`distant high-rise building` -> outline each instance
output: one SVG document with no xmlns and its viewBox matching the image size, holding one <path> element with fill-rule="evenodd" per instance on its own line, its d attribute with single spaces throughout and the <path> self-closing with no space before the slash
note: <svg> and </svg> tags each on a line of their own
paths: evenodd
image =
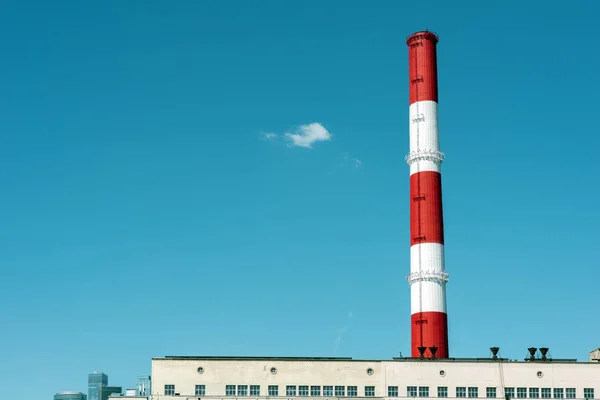
<svg viewBox="0 0 600 400">
<path fill-rule="evenodd" d="M 146 376 L 138 376 L 137 378 L 136 389 L 136 395 L 139 396 L 150 396 L 151 392 L 151 378 L 152 377 L 144 375 Z"/>
<path fill-rule="evenodd" d="M 110 386 L 100 386 L 98 392 L 99 400 L 108 400 L 108 397 L 115 394 L 122 394 L 122 387 Z"/>
<path fill-rule="evenodd" d="M 108 376 L 101 372 L 93 372 L 88 375 L 88 400 L 99 400 L 99 391 L 100 387 L 104 387 L 108 385 Z"/>
<path fill-rule="evenodd" d="M 87 395 L 83 394 L 85 393 L 70 391 L 62 391 L 64 392 L 59 392 L 54 395 L 54 400 L 87 400 Z"/>
</svg>

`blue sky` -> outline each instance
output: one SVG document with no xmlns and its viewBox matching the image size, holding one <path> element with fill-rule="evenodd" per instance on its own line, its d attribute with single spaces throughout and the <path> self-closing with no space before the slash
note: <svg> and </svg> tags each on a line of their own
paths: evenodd
<svg viewBox="0 0 600 400">
<path fill-rule="evenodd" d="M 150 357 L 169 355 L 273 355 L 384 358 L 410 353 L 409 259 L 408 134 L 407 34 L 427 28 L 439 33 L 440 141 L 444 152 L 443 179 L 451 356 L 488 356 L 490 346 L 499 345 L 502 356 L 523 359 L 529 346 L 549 346 L 552 356 L 584 358 L 598 343 L 597 284 L 600 277 L 596 228 L 600 222 L 597 151 L 600 143 L 597 121 L 600 63 L 594 17 L 600 10 L 596 2 L 547 3 L 502 1 L 491 5 L 474 1 L 425 3 L 333 1 L 178 1 L 4 1 L 0 18 L 0 244 L 0 312 L 2 316 L 0 372 L 7 397 L 27 389 L 29 399 L 47 399 L 59 390 L 85 390 L 88 371 L 106 371 L 112 384 L 133 387 L 136 375 L 150 372 Z M 308 149 L 283 138 L 264 140 L 265 133 L 292 133 L 311 123 L 322 139 Z"/>
</svg>

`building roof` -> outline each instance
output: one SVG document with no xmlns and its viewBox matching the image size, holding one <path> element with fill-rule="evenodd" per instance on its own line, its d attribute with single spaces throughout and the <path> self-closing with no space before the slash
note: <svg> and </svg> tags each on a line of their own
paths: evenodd
<svg viewBox="0 0 600 400">
<path fill-rule="evenodd" d="M 291 361 L 349 361 L 354 360 L 350 357 L 285 357 L 257 356 L 166 356 L 164 357 L 156 357 L 151 359 L 156 360 L 162 360 L 166 359 L 179 360 L 226 360 L 230 361 L 237 360 L 268 360 Z"/>
<path fill-rule="evenodd" d="M 163 357 L 153 357 L 152 360 L 201 360 L 224 361 L 288 361 L 321 362 L 325 361 L 330 362 L 427 362 L 455 362 L 459 363 L 466 362 L 479 362 L 483 363 L 490 362 L 531 363 L 590 363 L 589 361 L 584 361 L 578 362 L 577 359 L 555 359 L 549 358 L 544 360 L 540 359 L 530 360 L 520 360 L 504 358 L 450 358 L 440 359 L 401 357 L 394 357 L 390 359 L 354 359 L 351 357 L 282 357 L 260 356 L 167 356 Z M 594 364 L 600 364 L 600 363 L 590 362 Z"/>
</svg>

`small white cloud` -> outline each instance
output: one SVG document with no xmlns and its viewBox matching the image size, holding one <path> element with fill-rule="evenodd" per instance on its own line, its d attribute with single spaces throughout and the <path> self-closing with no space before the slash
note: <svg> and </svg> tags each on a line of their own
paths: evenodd
<svg viewBox="0 0 600 400">
<path fill-rule="evenodd" d="M 262 135 L 262 139 L 265 140 L 271 140 L 277 138 L 278 135 L 274 133 L 265 133 Z"/>
<path fill-rule="evenodd" d="M 362 167 L 363 161 L 357 158 L 351 157 L 351 154 L 347 152 L 343 152 L 342 155 L 344 161 L 342 162 L 340 166 L 348 166 L 348 162 L 352 165 L 356 168 Z"/>
<path fill-rule="evenodd" d="M 310 123 L 312 124 L 302 125 L 297 128 L 295 132 L 288 132 L 283 135 L 290 140 L 290 145 L 300 147 L 311 148 L 314 143 L 322 141 L 328 141 L 332 139 L 331 133 L 319 123 Z"/>
</svg>

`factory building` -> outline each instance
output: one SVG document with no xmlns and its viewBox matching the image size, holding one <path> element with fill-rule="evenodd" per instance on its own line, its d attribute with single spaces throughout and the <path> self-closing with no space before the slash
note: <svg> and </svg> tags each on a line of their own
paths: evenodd
<svg viewBox="0 0 600 400">
<path fill-rule="evenodd" d="M 333 400 L 344 398 L 383 398 L 390 400 L 400 397 L 441 398 L 545 399 L 592 399 L 600 397 L 600 349 L 592 350 L 589 361 L 584 362 L 568 359 L 552 359 L 547 348 L 530 348 L 526 359 L 519 361 L 500 358 L 497 346 L 490 349 L 489 358 L 452 358 L 448 341 L 448 320 L 446 302 L 446 286 L 449 276 L 445 270 L 441 170 L 444 155 L 440 150 L 438 130 L 437 48 L 438 36 L 428 30 L 410 35 L 406 42 L 409 53 L 409 151 L 406 160 L 410 168 L 410 272 L 407 277 L 411 295 L 411 357 L 382 360 L 356 360 L 349 358 L 235 357 L 211 357 L 171 356 L 152 359 L 152 399 L 189 399 L 216 398 L 224 400 L 245 398 L 260 399 L 269 397 L 290 400 L 316 399 Z"/>
<path fill-rule="evenodd" d="M 547 349 L 529 349 L 534 354 L 525 361 L 508 360 L 495 356 L 480 359 L 395 358 L 388 360 L 354 360 L 350 358 L 225 357 L 199 357 L 173 356 L 152 359 L 153 399 L 170 398 L 252 398 L 256 399 L 269 397 L 299 400 L 306 398 L 330 400 L 349 397 L 362 398 L 432 397 L 445 398 L 487 398 L 544 399 L 593 399 L 600 395 L 600 362 L 596 361 L 580 362 L 573 360 L 557 360 L 544 357 Z M 492 353 L 497 352 L 498 348 L 493 348 Z"/>
</svg>

